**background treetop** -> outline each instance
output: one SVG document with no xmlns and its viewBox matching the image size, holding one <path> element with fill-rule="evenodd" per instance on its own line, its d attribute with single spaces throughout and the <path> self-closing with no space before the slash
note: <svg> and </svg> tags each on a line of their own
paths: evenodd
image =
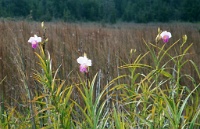
<svg viewBox="0 0 200 129">
<path fill-rule="evenodd" d="M 55 20 L 72 21 L 82 21 L 86 22 L 88 21 L 103 22 L 107 22 L 114 23 L 118 21 L 133 22 L 141 23 L 154 22 L 184 21 L 185 22 L 195 22 L 200 21 L 200 0 L 193 0 L 192 2 L 189 0 L 16 0 L 0 0 L 0 17 L 8 18 L 20 18 L 33 20 L 38 21 L 50 21 Z"/>
</svg>

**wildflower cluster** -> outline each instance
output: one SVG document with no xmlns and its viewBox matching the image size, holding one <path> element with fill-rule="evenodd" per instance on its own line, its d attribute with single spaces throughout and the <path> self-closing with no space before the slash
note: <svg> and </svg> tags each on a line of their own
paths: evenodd
<svg viewBox="0 0 200 129">
<path fill-rule="evenodd" d="M 80 67 L 80 72 L 85 73 L 87 73 L 89 71 L 88 68 L 90 66 L 92 66 L 92 61 L 91 60 L 87 58 L 86 53 L 84 53 L 84 56 L 79 57 L 77 60 L 77 62 L 80 64 L 79 69 Z M 38 35 L 34 35 L 34 37 L 30 37 L 28 41 L 28 42 L 32 44 L 32 48 L 34 49 L 38 47 L 39 43 L 43 42 L 42 41 L 42 38 L 37 36 Z"/>
<path fill-rule="evenodd" d="M 88 59 L 86 54 L 84 52 L 84 55 L 79 57 L 77 60 L 77 61 L 80 65 L 79 68 L 80 72 L 85 73 L 87 73 L 89 71 L 88 67 L 91 66 L 92 66 L 92 61 L 89 59 Z M 42 38 L 37 36 L 38 35 L 34 35 L 34 37 L 30 37 L 28 41 L 28 42 L 32 44 L 32 48 L 35 48 L 33 49 L 37 48 L 39 43 L 42 42 Z M 162 39 L 164 43 L 167 43 L 172 36 L 170 32 L 164 31 L 160 34 L 159 35 L 159 39 Z"/>
</svg>

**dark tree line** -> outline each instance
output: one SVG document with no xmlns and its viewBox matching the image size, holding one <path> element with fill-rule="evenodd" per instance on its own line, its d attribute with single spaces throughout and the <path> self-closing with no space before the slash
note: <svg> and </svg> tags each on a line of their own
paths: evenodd
<svg viewBox="0 0 200 129">
<path fill-rule="evenodd" d="M 7 17 L 16 18 L 24 18 L 39 21 L 50 21 L 54 20 L 75 21 L 100 21 L 114 23 L 117 21 L 136 22 L 144 22 L 142 23 L 151 22 L 159 22 L 180 21 L 195 22 L 200 21 L 200 0 L 0 0 L 0 17 L 9 18 Z"/>
</svg>

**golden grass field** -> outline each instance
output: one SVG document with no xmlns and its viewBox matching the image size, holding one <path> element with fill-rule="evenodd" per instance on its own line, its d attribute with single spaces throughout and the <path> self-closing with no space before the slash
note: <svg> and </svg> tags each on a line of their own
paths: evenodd
<svg viewBox="0 0 200 129">
<path fill-rule="evenodd" d="M 188 38 L 187 45 L 194 43 L 186 58 L 192 59 L 198 65 L 200 62 L 199 53 L 200 55 L 200 25 L 196 23 L 156 23 L 142 24 L 126 23 L 114 25 L 106 25 L 90 23 L 68 23 L 59 22 L 55 23 L 45 23 L 46 29 L 46 37 L 48 37 L 48 42 L 46 48 L 49 51 L 52 58 L 53 68 L 55 70 L 61 65 L 58 75 L 60 79 L 66 79 L 66 83 L 75 83 L 78 79 L 78 66 L 76 59 L 86 51 L 88 58 L 92 60 L 93 65 L 90 69 L 90 77 L 92 78 L 97 72 L 101 71 L 102 84 L 127 71 L 118 69 L 118 67 L 126 63 L 131 63 L 139 54 L 143 54 L 147 52 L 143 39 L 147 42 L 155 43 L 155 38 L 157 35 L 158 26 L 163 30 L 171 31 L 172 37 L 166 46 L 172 44 L 179 39 L 182 40 L 182 36 L 186 34 Z M 21 78 L 25 77 L 30 88 L 37 89 L 37 82 L 34 81 L 33 77 L 34 69 L 39 70 L 37 67 L 37 59 L 34 52 L 38 52 L 38 49 L 32 49 L 30 44 L 27 42 L 29 38 L 35 34 L 41 37 L 43 36 L 43 32 L 41 28 L 41 23 L 37 22 L 17 21 L 6 21 L 2 20 L 0 23 L 0 80 L 6 77 L 0 88 L 1 90 L 1 94 L 4 94 L 8 103 L 13 104 L 19 100 L 25 99 L 25 90 L 22 85 L 23 83 Z M 184 72 L 190 73 L 195 76 L 195 73 L 191 66 L 187 66 Z M 172 55 L 178 55 L 180 49 L 172 49 L 171 51 Z M 153 59 L 147 57 L 144 63 L 151 64 Z M 136 51 L 131 57 L 130 51 L 136 49 Z M 158 43 L 162 45 L 163 41 Z"/>
</svg>

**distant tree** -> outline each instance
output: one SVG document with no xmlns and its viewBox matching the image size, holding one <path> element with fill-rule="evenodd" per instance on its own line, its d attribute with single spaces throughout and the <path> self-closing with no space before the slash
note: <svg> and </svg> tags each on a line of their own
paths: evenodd
<svg viewBox="0 0 200 129">
<path fill-rule="evenodd" d="M 28 2 L 25 0 L 12 0 L 11 5 L 11 9 L 13 13 L 13 16 L 18 16 L 16 17 L 20 16 L 25 17 L 29 14 L 30 8 Z"/>
<path fill-rule="evenodd" d="M 71 13 L 71 14 L 74 18 L 74 20 L 81 20 L 81 12 L 82 8 L 85 8 L 81 6 L 81 0 L 68 0 L 67 2 L 67 6 L 69 10 Z"/>
<path fill-rule="evenodd" d="M 99 20 L 99 16 L 98 7 L 99 9 L 98 5 L 99 6 L 97 2 L 94 0 L 82 0 L 82 6 L 85 8 L 82 8 L 81 15 L 82 18 L 86 20 L 92 21 L 96 21 Z"/>
<path fill-rule="evenodd" d="M 124 8 L 124 12 L 122 16 L 123 20 L 130 22 L 131 21 L 134 19 L 134 9 L 135 11 L 134 7 L 134 3 L 133 3 L 129 1 L 127 4 L 125 10 Z"/>
<path fill-rule="evenodd" d="M 181 6 L 182 0 L 170 0 L 169 3 L 168 7 L 169 9 L 170 11 L 171 9 L 169 18 L 172 20 L 176 21 L 180 21 L 181 19 L 181 15 L 182 11 L 181 10 Z"/>
<path fill-rule="evenodd" d="M 185 21 L 189 21 L 192 22 L 196 21 L 200 21 L 200 0 L 191 0 L 193 1 L 189 0 L 183 0 L 182 3 L 181 7 L 182 6 L 181 10 L 182 12 L 181 19 Z"/>
<path fill-rule="evenodd" d="M 115 7 L 115 3 L 114 0 L 101 0 L 101 11 L 103 15 L 103 21 L 114 23 L 116 22 L 117 18 L 117 12 Z"/>
<path fill-rule="evenodd" d="M 63 20 L 65 21 L 69 21 L 67 22 L 71 21 L 74 21 L 74 19 L 72 15 L 71 14 L 70 10 L 66 7 L 63 11 Z"/>
<path fill-rule="evenodd" d="M 0 9 L 1 7 L 1 12 L 0 12 L 3 17 L 13 17 L 14 15 L 13 16 L 12 3 L 13 5 L 12 0 L 1 0 L 1 5 Z"/>
<path fill-rule="evenodd" d="M 169 0 L 154 0 L 153 4 L 152 2 L 152 7 L 151 12 L 153 20 L 152 18 L 151 21 L 158 22 L 168 22 L 173 15 L 173 11 L 172 10 L 174 9 L 172 5 L 172 7 L 169 6 L 170 4 Z"/>
</svg>

